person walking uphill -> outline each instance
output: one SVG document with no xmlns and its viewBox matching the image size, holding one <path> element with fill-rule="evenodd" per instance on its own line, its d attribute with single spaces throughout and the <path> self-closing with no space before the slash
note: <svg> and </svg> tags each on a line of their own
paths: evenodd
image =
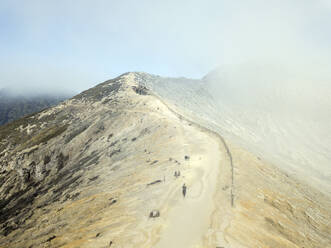
<svg viewBox="0 0 331 248">
<path fill-rule="evenodd" d="M 187 186 L 186 187 L 185 182 L 182 187 L 183 198 L 184 197 L 186 196 Z"/>
</svg>

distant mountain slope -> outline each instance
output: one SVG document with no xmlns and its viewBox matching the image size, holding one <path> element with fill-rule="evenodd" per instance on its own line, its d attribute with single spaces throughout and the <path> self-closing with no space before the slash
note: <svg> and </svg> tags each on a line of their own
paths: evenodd
<svg viewBox="0 0 331 248">
<path fill-rule="evenodd" d="M 52 106 L 57 104 L 67 98 L 66 96 L 47 95 L 31 96 L 25 96 L 15 95 L 5 90 L 0 90 L 0 125 L 3 125 L 12 121 L 20 118 L 24 116 L 41 110 Z"/>
</svg>

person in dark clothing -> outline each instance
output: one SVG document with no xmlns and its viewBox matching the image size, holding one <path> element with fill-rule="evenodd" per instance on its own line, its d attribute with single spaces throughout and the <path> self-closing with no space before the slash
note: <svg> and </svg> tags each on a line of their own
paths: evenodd
<svg viewBox="0 0 331 248">
<path fill-rule="evenodd" d="M 180 171 L 175 171 L 174 175 L 177 179 L 180 175 Z"/>
<path fill-rule="evenodd" d="M 187 186 L 186 187 L 185 182 L 182 187 L 183 198 L 184 197 L 186 196 Z"/>
</svg>

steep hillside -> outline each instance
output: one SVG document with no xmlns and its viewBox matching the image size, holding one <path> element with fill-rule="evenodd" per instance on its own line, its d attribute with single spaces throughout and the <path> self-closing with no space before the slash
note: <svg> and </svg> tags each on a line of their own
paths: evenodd
<svg viewBox="0 0 331 248">
<path fill-rule="evenodd" d="M 186 115 L 191 115 L 194 120 L 221 134 L 235 143 L 275 164 L 283 170 L 301 180 L 305 180 L 310 184 L 327 194 L 331 195 L 331 136 L 329 130 L 331 105 L 330 96 L 330 81 L 313 81 L 293 72 L 288 72 L 278 68 L 273 68 L 267 65 L 261 67 L 247 66 L 227 67 L 211 72 L 201 80 L 194 80 L 182 78 L 164 78 L 147 74 L 140 74 L 139 79 L 142 84 L 156 92 L 163 98 L 185 110 Z"/>
<path fill-rule="evenodd" d="M 170 95 L 161 97 L 161 91 L 156 89 L 155 81 L 171 84 L 170 80 L 142 73 L 129 73 L 103 83 L 51 108 L 0 127 L 0 247 L 216 247 L 328 247 L 331 243 L 331 200 L 324 194 L 284 173 L 263 159 L 229 142 L 217 133 L 208 129 L 202 119 L 186 109 L 185 104 L 173 105 Z M 183 102 L 188 101 L 189 91 L 199 90 L 199 84 L 182 92 Z M 192 97 L 190 104 L 197 98 Z M 172 89 L 166 86 L 160 88 Z"/>
</svg>

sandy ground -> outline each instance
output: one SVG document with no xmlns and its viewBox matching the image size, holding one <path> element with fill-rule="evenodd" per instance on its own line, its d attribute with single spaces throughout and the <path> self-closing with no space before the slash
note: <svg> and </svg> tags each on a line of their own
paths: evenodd
<svg viewBox="0 0 331 248">
<path fill-rule="evenodd" d="M 198 129 L 194 132 L 201 136 L 202 143 L 196 144 L 194 145 L 199 145 L 205 149 L 204 159 L 198 158 L 192 159 L 190 165 L 191 167 L 190 174 L 185 175 L 187 182 L 188 189 L 186 197 L 182 199 L 174 206 L 168 206 L 172 208 L 166 221 L 164 230 L 159 243 L 155 246 L 156 248 L 175 247 L 201 247 L 204 234 L 208 231 L 210 219 L 210 217 L 214 208 L 214 199 L 213 197 L 216 191 L 217 179 L 220 169 L 222 155 L 219 142 L 214 136 L 213 136 Z"/>
<path fill-rule="evenodd" d="M 201 172 L 200 177 L 195 177 L 193 185 L 198 193 L 196 199 L 191 199 L 174 206 L 167 221 L 167 226 L 157 247 L 233 247 L 271 247 L 294 247 L 331 247 L 331 199 L 327 196 L 305 183 L 291 177 L 262 158 L 224 140 L 220 135 L 205 128 L 192 121 L 191 125 L 196 127 L 196 132 L 205 135 L 204 145 L 211 145 L 208 149 L 212 153 L 205 153 L 207 163 L 197 163 L 194 168 Z M 173 106 L 166 104 L 177 115 L 186 120 L 192 118 L 184 112 Z"/>
<path fill-rule="evenodd" d="M 77 136 L 68 144 L 63 144 L 63 138 L 54 139 L 27 158 L 27 163 L 40 160 L 47 151 L 57 150 L 69 155 L 66 168 L 77 167 L 77 160 L 82 162 L 73 176 L 79 176 L 77 183 L 70 184 L 61 190 L 58 201 L 50 202 L 58 185 L 37 197 L 30 205 L 32 211 L 26 221 L 5 237 L 0 236 L 0 247 L 64 247 L 68 248 L 89 247 L 134 248 L 138 247 L 175 248 L 239 248 L 243 247 L 260 248 L 320 248 L 331 247 L 331 203 L 330 199 L 310 186 L 295 180 L 263 159 L 241 148 L 223 140 L 221 136 L 207 129 L 195 118 L 151 95 L 140 95 L 132 90 L 132 86 L 137 86 L 134 74 L 128 74 L 121 79 L 126 87 L 106 104 L 97 101 L 92 105 L 88 102 L 74 102 L 68 111 L 76 110 L 79 123 L 89 123 L 90 127 Z M 149 218 L 151 211 L 160 211 L 160 216 L 156 218 Z M 182 194 L 182 186 L 185 182 L 188 188 L 186 198 Z M 181 177 L 173 176 L 176 171 L 180 171 Z"/>
</svg>

